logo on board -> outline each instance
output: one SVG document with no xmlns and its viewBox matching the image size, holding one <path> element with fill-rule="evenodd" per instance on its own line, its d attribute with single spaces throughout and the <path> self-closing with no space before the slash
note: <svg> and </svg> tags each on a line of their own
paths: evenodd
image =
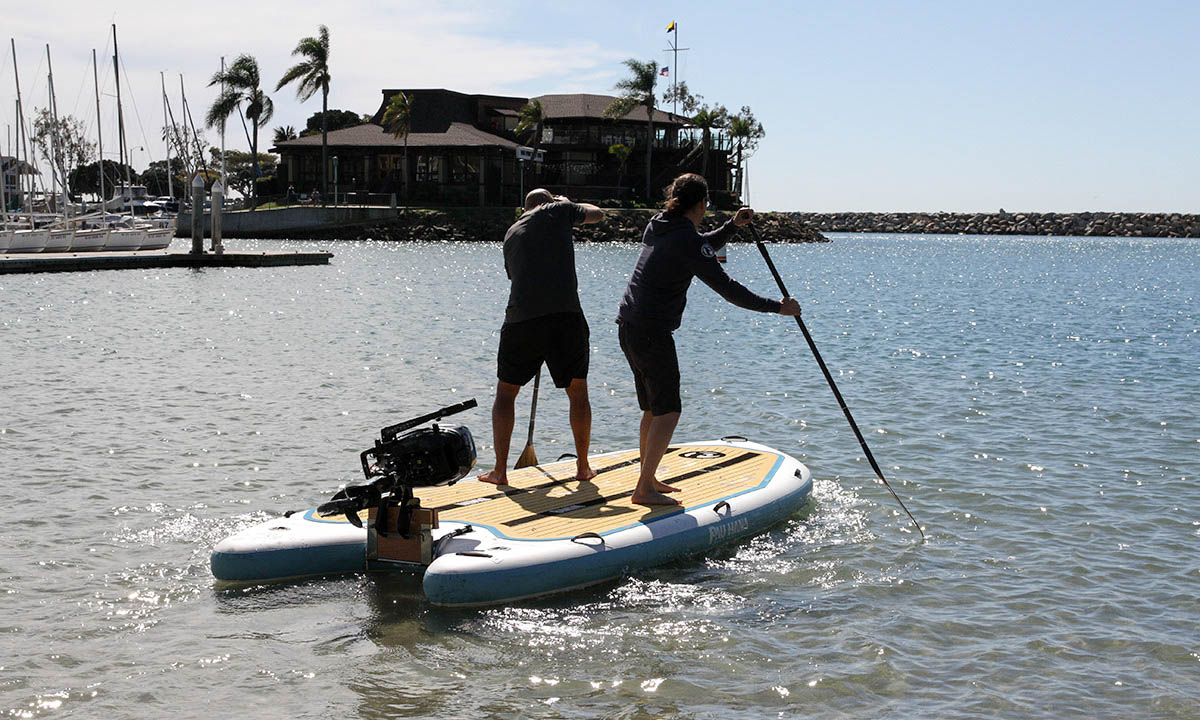
<svg viewBox="0 0 1200 720">
<path fill-rule="evenodd" d="M 708 258 L 712 258 L 715 257 L 716 253 L 713 247 L 707 243 L 703 243 L 700 249 L 702 255 Z"/>
<path fill-rule="evenodd" d="M 713 459 L 725 457 L 725 453 L 714 451 L 690 451 L 688 452 L 680 453 L 680 457 L 692 459 Z"/>
</svg>

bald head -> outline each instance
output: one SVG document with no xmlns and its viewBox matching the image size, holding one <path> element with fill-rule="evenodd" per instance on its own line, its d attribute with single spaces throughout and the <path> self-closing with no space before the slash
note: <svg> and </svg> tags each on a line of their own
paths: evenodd
<svg viewBox="0 0 1200 720">
<path fill-rule="evenodd" d="M 555 198 L 550 192 L 542 188 L 532 190 L 526 194 L 525 199 L 524 210 L 529 211 L 541 205 L 554 202 Z"/>
</svg>

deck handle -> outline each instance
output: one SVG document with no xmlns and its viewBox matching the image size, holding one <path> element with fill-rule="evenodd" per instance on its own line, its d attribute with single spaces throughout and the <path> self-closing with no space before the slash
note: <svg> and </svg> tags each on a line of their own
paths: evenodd
<svg viewBox="0 0 1200 720">
<path fill-rule="evenodd" d="M 441 555 L 443 545 L 449 540 L 472 531 L 473 525 L 468 524 L 444 535 L 436 542 L 433 552 L 433 557 L 435 558 Z"/>
<path fill-rule="evenodd" d="M 742 442 L 748 442 L 748 438 L 738 435 L 729 435 L 721 438 L 722 441 L 729 442 L 737 441 Z"/>
<path fill-rule="evenodd" d="M 577 455 L 573 453 L 568 452 L 562 454 L 558 457 L 557 461 L 562 461 L 568 459 L 577 459 Z"/>
<path fill-rule="evenodd" d="M 721 510 L 722 506 L 728 510 L 730 515 L 732 515 L 732 509 L 728 501 L 723 500 L 716 504 L 713 509 L 715 513 L 719 516 L 721 515 Z"/>
<path fill-rule="evenodd" d="M 493 556 L 485 552 L 474 551 L 461 551 L 454 553 L 457 555 L 474 557 L 478 557 L 489 558 Z"/>
<path fill-rule="evenodd" d="M 599 540 L 600 545 L 605 545 L 605 541 L 603 537 L 597 533 L 589 531 L 589 532 L 582 533 L 572 538 L 570 541 L 585 545 L 590 545 L 580 541 L 588 539 L 594 539 Z"/>
</svg>

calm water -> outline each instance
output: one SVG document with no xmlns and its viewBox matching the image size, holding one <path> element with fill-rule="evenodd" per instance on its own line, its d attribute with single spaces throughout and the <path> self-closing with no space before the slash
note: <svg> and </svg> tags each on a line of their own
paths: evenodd
<svg viewBox="0 0 1200 720">
<path fill-rule="evenodd" d="M 214 589 L 207 554 L 220 538 L 283 511 L 311 506 L 357 475 L 357 454 L 383 425 L 469 397 L 490 405 L 497 332 L 507 289 L 497 245 L 336 243 L 332 266 L 271 269 L 124 271 L 0 277 L 0 461 L 5 522 L 0 567 L 0 711 L 16 717 L 211 717 L 215 707 L 250 717 L 624 718 L 737 717 L 1200 717 L 1200 310 L 1200 241 L 1166 240 L 841 236 L 822 246 L 773 246 L 774 256 L 884 471 L 930 537 L 923 546 L 871 471 L 793 322 L 728 306 L 702 285 L 694 288 L 678 341 L 686 391 L 679 440 L 742 434 L 799 456 L 817 477 L 813 502 L 792 520 L 744 544 L 573 595 L 494 609 L 452 612 L 429 607 L 411 578 L 346 577 L 235 591 Z M 593 245 L 578 248 L 582 299 L 593 329 L 592 391 L 597 452 L 634 447 L 638 412 L 611 318 L 638 249 L 633 245 Z M 551 391 L 539 403 L 537 454 L 551 458 L 570 448 L 565 396 Z M 751 245 L 731 248 L 728 270 L 761 292 L 774 294 L 771 278 Z M 483 408 L 462 415 L 490 459 L 490 422 Z M 522 446 L 528 396 L 522 395 L 513 458 Z M 329 246 L 233 241 L 234 248 Z"/>
</svg>

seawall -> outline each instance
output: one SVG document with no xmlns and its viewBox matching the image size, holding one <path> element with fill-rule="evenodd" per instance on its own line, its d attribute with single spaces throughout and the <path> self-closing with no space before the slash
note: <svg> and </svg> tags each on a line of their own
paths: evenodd
<svg viewBox="0 0 1200 720">
<path fill-rule="evenodd" d="M 481 208 L 475 207 L 436 209 L 412 208 L 407 211 L 382 207 L 294 207 L 292 208 L 225 212 L 222 216 L 222 233 L 224 238 L 257 238 L 402 241 L 503 241 L 505 232 L 519 214 L 514 208 Z M 576 227 L 576 239 L 582 241 L 640 241 L 647 222 L 658 211 L 647 209 L 604 209 L 604 220 L 600 223 Z M 756 223 L 765 240 L 776 242 L 827 242 L 826 238 L 818 232 L 793 218 L 789 213 L 763 213 Z M 712 212 L 707 217 L 701 230 L 715 229 L 730 216 L 725 212 Z M 190 237 L 190 214 L 182 213 L 177 218 L 176 237 Z M 210 216 L 204 218 L 205 235 L 210 235 Z M 742 232 L 740 240 L 751 240 L 749 232 Z"/>
<path fill-rule="evenodd" d="M 385 222 L 365 223 L 353 228 L 347 227 L 333 229 L 311 236 L 325 239 L 368 239 L 386 241 L 503 241 L 505 232 L 519 214 L 510 208 L 477 209 L 415 210 Z M 575 227 L 575 236 L 578 241 L 595 242 L 640 242 L 647 222 L 658 211 L 645 209 L 605 209 L 605 219 L 599 223 Z M 765 213 L 755 222 L 765 240 L 773 242 L 828 242 L 823 235 L 784 213 Z M 701 230 L 715 229 L 729 217 L 728 212 L 709 213 Z M 749 232 L 742 231 L 740 240 L 752 240 Z"/>
</svg>

